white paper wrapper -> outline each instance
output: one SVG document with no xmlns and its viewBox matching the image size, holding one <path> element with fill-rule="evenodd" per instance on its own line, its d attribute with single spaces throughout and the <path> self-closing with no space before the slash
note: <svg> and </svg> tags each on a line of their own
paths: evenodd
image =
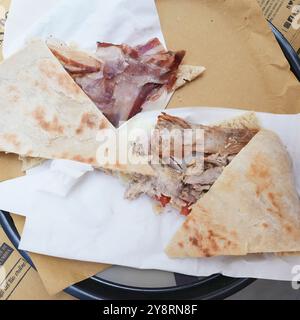
<svg viewBox="0 0 300 320">
<path fill-rule="evenodd" d="M 116 0 L 112 1 L 100 0 L 42 0 L 13 0 L 11 6 L 8 19 L 6 24 L 3 48 L 3 54 L 5 59 L 20 49 L 29 41 L 33 39 L 46 39 L 52 37 L 77 46 L 82 49 L 94 52 L 98 41 L 118 44 L 123 43 L 134 46 L 145 43 L 153 38 L 158 38 L 165 47 L 166 45 L 165 40 L 161 29 L 160 22 L 156 6 L 154 0 L 145 0 L 141 1 L 131 0 Z M 168 105 L 173 93 L 164 92 L 158 99 L 144 104 L 143 111 L 147 111 L 163 109 Z"/>
<path fill-rule="evenodd" d="M 142 44 L 152 38 L 157 37 L 165 44 L 164 38 L 161 30 L 159 18 L 154 0 L 144 0 L 140 1 L 132 0 L 115 0 L 111 1 L 103 0 L 18 0 L 12 0 L 11 6 L 8 19 L 6 23 L 3 52 L 4 57 L 6 58 L 24 46 L 25 43 L 32 38 L 41 38 L 45 39 L 52 36 L 67 42 L 74 42 L 84 49 L 95 51 L 96 41 L 120 43 L 125 43 L 131 45 Z"/>
<path fill-rule="evenodd" d="M 49 180 L 53 174 L 48 164 L 27 176 L 0 184 L 0 208 L 9 211 L 27 213 L 27 220 L 20 247 L 22 249 L 48 255 L 72 259 L 121 265 L 143 269 L 156 269 L 196 276 L 206 276 L 217 273 L 235 277 L 249 277 L 282 280 L 292 280 L 293 276 L 292 270 L 295 265 L 300 265 L 300 257 L 277 257 L 273 255 L 255 255 L 243 257 L 218 257 L 206 259 L 170 259 L 164 254 L 164 249 L 185 218 L 171 209 L 160 215 L 154 214 L 152 201 L 147 197 L 143 197 L 135 201 L 128 201 L 124 199 L 125 188 L 119 180 L 96 171 L 86 173 L 84 177 L 73 181 L 73 187 L 66 196 L 56 195 L 52 192 L 53 185 L 41 191 L 40 184 L 47 176 Z M 281 138 L 293 159 L 298 192 L 300 191 L 300 155 L 298 145 L 298 139 L 300 132 L 300 115 L 278 115 L 257 113 L 263 127 L 275 131 Z M 236 110 L 203 108 L 168 110 L 170 114 L 180 116 L 197 123 L 208 124 L 231 118 L 245 112 Z M 159 112 L 152 112 L 139 115 L 130 121 L 131 126 L 138 120 L 140 126 L 147 127 L 153 125 Z M 70 178 L 68 172 L 64 171 L 66 179 Z"/>
</svg>

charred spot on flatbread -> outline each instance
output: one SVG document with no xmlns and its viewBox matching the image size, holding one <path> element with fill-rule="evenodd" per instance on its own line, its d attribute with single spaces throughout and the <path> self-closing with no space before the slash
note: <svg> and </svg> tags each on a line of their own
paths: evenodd
<svg viewBox="0 0 300 320">
<path fill-rule="evenodd" d="M 76 129 L 76 134 L 78 135 L 82 134 L 84 130 L 88 129 L 92 129 L 91 130 L 96 128 L 98 119 L 94 114 L 88 113 L 84 113 L 81 118 L 80 126 Z M 102 123 L 102 119 L 100 123 L 101 125 Z"/>
<path fill-rule="evenodd" d="M 46 120 L 46 115 L 45 108 L 41 106 L 38 106 L 33 112 L 32 114 L 34 119 L 36 120 L 38 124 L 44 131 L 51 132 L 59 134 L 63 134 L 64 132 L 64 127 L 61 123 L 60 125 L 59 119 L 57 115 L 54 115 L 52 119 L 50 121 Z"/>
<path fill-rule="evenodd" d="M 8 143 L 11 145 L 12 145 L 18 149 L 19 148 L 21 144 L 19 140 L 18 141 L 18 137 L 17 134 L 11 134 L 5 133 L 7 134 L 3 134 L 3 139 Z"/>
</svg>

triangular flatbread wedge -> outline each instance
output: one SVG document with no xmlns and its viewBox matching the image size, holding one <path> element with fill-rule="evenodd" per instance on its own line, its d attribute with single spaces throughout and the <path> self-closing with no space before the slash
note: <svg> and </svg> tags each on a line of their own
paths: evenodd
<svg viewBox="0 0 300 320">
<path fill-rule="evenodd" d="M 17 154 L 24 156 L 52 159 L 68 159 L 96 165 L 96 152 L 99 145 L 96 139 L 99 130 L 113 128 L 110 123 L 67 73 L 59 62 L 53 55 L 44 42 L 40 41 L 35 41 L 0 65 L 0 93 L 1 97 L 0 104 L 1 115 L 0 122 L 0 151 Z"/>
<path fill-rule="evenodd" d="M 223 173 L 215 183 L 207 194 L 194 205 L 192 212 L 183 225 L 168 245 L 166 252 L 170 257 L 182 258 L 187 257 L 205 257 L 229 255 L 246 255 L 252 253 L 264 253 L 295 252 L 300 250 L 300 202 L 295 186 L 291 161 L 286 150 L 278 136 L 275 133 L 262 129 L 225 169 Z"/>
</svg>

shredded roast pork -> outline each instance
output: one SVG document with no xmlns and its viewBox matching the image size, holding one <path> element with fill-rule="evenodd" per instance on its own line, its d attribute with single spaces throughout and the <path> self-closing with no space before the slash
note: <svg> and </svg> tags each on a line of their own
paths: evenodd
<svg viewBox="0 0 300 320">
<path fill-rule="evenodd" d="M 185 51 L 174 52 L 166 51 L 158 39 L 153 39 L 144 45 L 133 47 L 126 45 L 117 45 L 109 43 L 98 42 L 96 52 L 93 56 L 69 47 L 65 44 L 58 42 L 48 42 L 49 47 L 75 81 L 91 99 L 110 121 L 117 127 L 121 122 L 129 119 L 141 111 L 145 102 L 158 99 L 165 91 L 169 92 L 172 91 L 177 80 L 178 69 L 185 55 Z"/>
<path fill-rule="evenodd" d="M 153 165 L 157 176 L 133 175 L 129 177 L 130 181 L 126 194 L 126 198 L 131 199 L 135 199 L 144 193 L 159 201 L 164 206 L 169 203 L 174 207 L 180 210 L 182 214 L 187 215 L 190 211 L 190 207 L 198 201 L 203 195 L 209 191 L 211 187 L 221 175 L 224 169 L 234 158 L 250 141 L 255 136 L 258 131 L 250 129 L 240 129 L 224 128 L 216 126 L 212 127 L 191 124 L 180 118 L 171 116 L 163 113 L 158 119 L 156 129 L 161 130 L 166 129 L 170 130 L 175 129 L 193 129 L 200 128 L 204 130 L 204 152 L 200 154 L 195 152 L 192 158 L 188 155 L 185 160 L 184 164 L 176 164 L 176 161 L 171 157 L 169 164 L 162 163 Z M 198 161 L 200 156 L 202 161 Z"/>
</svg>

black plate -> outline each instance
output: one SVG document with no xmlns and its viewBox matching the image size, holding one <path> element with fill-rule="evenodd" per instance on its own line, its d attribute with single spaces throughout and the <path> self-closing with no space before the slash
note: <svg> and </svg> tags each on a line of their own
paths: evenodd
<svg viewBox="0 0 300 320">
<path fill-rule="evenodd" d="M 246 287 L 254 281 L 253 279 L 235 279 L 218 275 L 202 278 L 190 277 L 177 274 L 171 275 L 174 279 L 174 284 L 170 286 L 164 286 L 155 288 L 146 286 L 135 286 L 118 283 L 104 279 L 102 273 L 78 284 L 72 286 L 64 291 L 77 298 L 84 300 L 117 299 L 200 299 L 204 300 L 219 299 L 223 299 L 237 292 Z M 300 82 L 300 61 L 298 56 L 291 46 L 280 32 L 270 23 L 273 32 L 291 66 L 291 69 Z M 20 237 L 12 219 L 9 213 L 0 212 L 0 223 L 14 246 L 18 248 Z M 21 255 L 34 267 L 29 255 L 24 251 L 20 251 Z M 139 272 L 141 271 L 125 270 L 128 274 L 132 276 L 132 272 Z M 147 271 L 142 272 L 147 274 Z"/>
<path fill-rule="evenodd" d="M 300 59 L 298 55 L 290 44 L 285 38 L 281 32 L 277 29 L 275 27 L 272 23 L 269 22 L 269 23 L 274 34 L 279 44 L 289 63 L 291 67 L 291 69 L 299 81 L 300 81 Z"/>
</svg>

